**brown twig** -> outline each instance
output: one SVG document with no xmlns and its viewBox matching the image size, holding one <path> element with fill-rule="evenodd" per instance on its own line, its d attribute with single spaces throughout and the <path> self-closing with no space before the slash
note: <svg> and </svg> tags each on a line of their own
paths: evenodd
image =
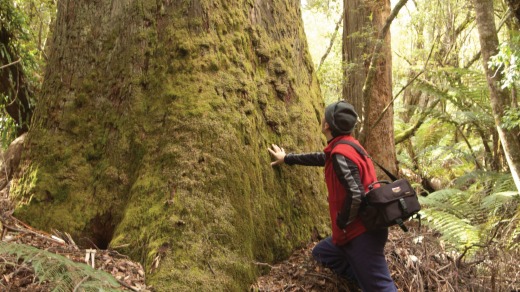
<svg viewBox="0 0 520 292">
<path fill-rule="evenodd" d="M 78 290 L 78 289 L 82 283 L 86 281 L 90 276 L 86 275 L 88 276 L 84 277 L 78 284 L 77 283 L 73 290 L 73 292 L 79 291 Z"/>
<path fill-rule="evenodd" d="M 319 71 L 325 60 L 329 54 L 332 48 L 338 33 L 340 25 L 342 22 L 345 14 L 344 10 L 340 18 L 336 23 L 335 29 L 330 41 L 329 45 L 325 53 L 320 60 L 320 62 L 316 70 L 317 71 Z"/>
<path fill-rule="evenodd" d="M 267 263 L 257 262 L 253 262 L 254 265 L 261 266 L 266 266 L 272 269 L 275 269 L 278 268 Z"/>
<path fill-rule="evenodd" d="M 19 58 L 19 59 L 15 61 L 5 65 L 1 66 L 0 65 L 0 69 L 3 69 L 16 64 L 20 62 L 21 60 L 21 58 Z"/>
<path fill-rule="evenodd" d="M 310 273 L 306 273 L 306 275 L 308 275 L 312 276 L 326 279 L 330 281 L 335 281 L 335 280 L 328 276 L 323 274 Z"/>
<path fill-rule="evenodd" d="M 124 287 L 129 289 L 133 291 L 139 291 L 139 290 L 132 286 L 131 286 L 123 281 L 122 281 L 118 279 L 116 279 L 120 285 L 124 286 Z"/>
</svg>

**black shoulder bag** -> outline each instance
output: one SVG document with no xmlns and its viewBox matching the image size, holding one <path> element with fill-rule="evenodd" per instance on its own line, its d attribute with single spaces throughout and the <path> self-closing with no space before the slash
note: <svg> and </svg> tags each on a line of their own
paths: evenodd
<svg viewBox="0 0 520 292">
<path fill-rule="evenodd" d="M 421 208 L 417 195 L 415 191 L 407 180 L 403 179 L 399 179 L 378 163 L 374 161 L 377 166 L 379 166 L 392 181 L 383 180 L 372 183 L 369 187 L 369 191 L 365 194 L 362 207 L 360 209 L 360 217 L 367 229 L 370 230 L 392 226 L 397 224 L 404 232 L 408 232 L 408 228 L 404 225 L 404 221 L 415 215 L 420 219 L 419 212 Z M 358 145 L 350 141 L 341 140 L 334 145 L 342 144 L 351 145 L 362 157 L 371 159 L 373 161 L 369 155 Z M 379 187 L 374 188 L 377 184 Z"/>
</svg>

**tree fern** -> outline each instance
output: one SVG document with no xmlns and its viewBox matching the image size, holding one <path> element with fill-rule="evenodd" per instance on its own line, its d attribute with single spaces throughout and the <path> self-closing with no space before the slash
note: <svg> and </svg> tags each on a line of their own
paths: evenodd
<svg viewBox="0 0 520 292">
<path fill-rule="evenodd" d="M 520 208 L 516 208 L 518 210 L 515 215 L 512 219 L 511 222 L 512 222 L 511 231 L 509 238 L 510 245 L 510 249 L 516 250 L 520 250 Z"/>
<path fill-rule="evenodd" d="M 431 227 L 441 232 L 443 238 L 458 248 L 470 247 L 478 244 L 482 241 L 480 237 L 481 231 L 479 226 L 475 223 L 482 220 L 482 211 L 472 199 L 472 193 L 456 189 L 446 189 L 440 191 L 434 192 L 421 200 L 424 205 L 428 207 L 422 211 L 423 216 Z"/>
<path fill-rule="evenodd" d="M 452 129 L 448 124 L 448 128 L 442 121 L 438 119 L 430 119 L 424 123 L 422 127 L 418 129 L 416 133 L 417 149 L 423 149 L 429 146 L 438 145 L 441 140 L 446 136 L 446 132 Z"/>
<path fill-rule="evenodd" d="M 459 249 L 466 247 L 470 247 L 474 246 L 480 242 L 480 233 L 479 229 L 471 224 L 468 220 L 460 218 L 446 211 L 441 211 L 434 208 L 428 208 L 421 212 L 423 216 L 431 227 L 441 232 L 443 239 L 452 244 Z"/>
<path fill-rule="evenodd" d="M 422 212 L 423 216 L 431 228 L 439 231 L 444 239 L 458 248 L 462 248 L 470 246 L 482 246 L 488 244 L 496 237 L 501 239 L 499 243 L 505 249 L 516 249 L 520 248 L 520 198 L 517 191 L 498 191 L 508 187 L 513 190 L 510 175 L 479 171 L 473 171 L 458 179 L 456 185 L 464 189 L 456 188 L 446 189 L 431 193 L 426 197 L 421 197 L 421 202 L 425 207 Z M 473 183 L 468 185 L 468 181 Z"/>
<path fill-rule="evenodd" d="M 489 215 L 488 223 L 495 232 L 500 235 L 501 243 L 502 246 L 507 249 L 520 249 L 520 197 L 517 191 L 508 191 L 502 192 L 493 193 L 483 199 L 482 205 L 486 210 Z"/>
<path fill-rule="evenodd" d="M 455 112 L 464 113 L 464 115 L 472 120 L 478 118 L 479 123 L 493 124 L 493 121 L 487 93 L 488 91 L 486 80 L 484 75 L 479 70 L 478 72 L 466 69 L 454 68 L 439 68 L 430 72 L 430 74 L 438 76 L 432 79 L 441 79 L 434 82 L 423 79 L 418 80 L 414 85 L 414 89 L 420 91 L 428 96 L 438 98 L 442 100 L 453 109 L 448 111 L 451 113 Z M 453 119 L 453 121 L 460 122 L 459 120 Z"/>
<path fill-rule="evenodd" d="M 100 270 L 96 270 L 85 264 L 74 262 L 62 256 L 22 244 L 0 242 L 0 255 L 12 255 L 16 256 L 18 261 L 22 261 L 34 268 L 34 272 L 39 281 L 48 281 L 53 287 L 53 291 L 59 292 L 64 291 L 121 291 L 120 286 L 116 279 L 109 274 Z"/>
<path fill-rule="evenodd" d="M 494 213 L 498 212 L 502 208 L 507 205 L 518 203 L 518 196 L 518 192 L 512 191 L 503 192 L 495 193 L 485 197 L 482 201 L 482 206 L 487 210 Z"/>
</svg>

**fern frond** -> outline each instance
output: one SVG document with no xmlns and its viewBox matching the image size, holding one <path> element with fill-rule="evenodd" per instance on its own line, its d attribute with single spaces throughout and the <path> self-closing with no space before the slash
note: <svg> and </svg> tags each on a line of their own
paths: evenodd
<svg viewBox="0 0 520 292">
<path fill-rule="evenodd" d="M 450 115 L 451 116 L 450 121 L 454 121 L 459 125 L 464 125 L 477 123 L 481 125 L 485 125 L 485 127 L 493 127 L 494 123 L 493 117 L 489 114 L 482 111 L 478 112 L 479 109 L 474 108 L 470 111 L 466 110 L 460 110 L 451 112 Z"/>
<path fill-rule="evenodd" d="M 510 191 L 508 192 L 504 192 L 494 193 L 487 196 L 482 200 L 482 207 L 483 207 L 487 210 L 494 213 L 506 204 L 513 203 L 514 201 L 519 199 L 519 192 Z"/>
<path fill-rule="evenodd" d="M 451 197 L 457 196 L 463 193 L 464 192 L 458 189 L 453 189 L 447 188 L 449 189 L 445 189 L 434 192 L 425 197 L 420 197 L 420 201 L 421 203 L 430 207 L 437 208 L 442 204 L 448 204 Z"/>
<path fill-rule="evenodd" d="M 520 250 L 520 209 L 519 207 L 516 214 L 511 221 L 512 224 L 514 224 L 511 229 L 512 230 L 510 234 L 509 239 L 510 244 L 509 248 L 513 250 Z"/>
<path fill-rule="evenodd" d="M 442 141 L 446 136 L 446 132 L 453 132 L 454 128 L 453 125 L 448 124 L 444 122 L 439 119 L 430 119 L 424 123 L 416 132 L 415 137 L 416 148 L 420 149 L 424 149 L 430 146 L 439 146 L 439 141 Z"/>
<path fill-rule="evenodd" d="M 444 240 L 453 244 L 458 248 L 469 247 L 480 243 L 480 233 L 479 229 L 471 224 L 468 220 L 460 218 L 447 212 L 428 208 L 421 211 L 421 216 L 425 218 L 428 226 L 440 232 Z"/>
<path fill-rule="evenodd" d="M 494 121 L 492 116 L 488 98 L 487 89 L 487 83 L 483 74 L 471 70 L 456 68 L 441 68 L 431 74 L 436 75 L 441 79 L 447 79 L 443 82 L 433 82 L 424 79 L 416 81 L 414 88 L 426 94 L 442 100 L 448 103 L 448 111 L 443 110 L 431 115 L 456 124 L 475 124 L 493 126 Z M 450 76 L 460 76 L 461 78 L 450 78 Z"/>
<path fill-rule="evenodd" d="M 505 192 L 513 190 L 517 189 L 516 188 L 513 178 L 510 173 L 503 173 L 498 175 L 497 174 L 493 190 L 493 192 L 497 192 L 497 193 L 501 192 Z"/>
<path fill-rule="evenodd" d="M 77 291 L 78 288 L 81 291 L 121 291 L 120 286 L 116 279 L 109 274 L 100 270 L 96 270 L 85 264 L 74 262 L 62 256 L 23 244 L 0 242 L 0 254 L 16 256 L 18 261 L 22 261 L 32 266 L 35 274 L 39 281 L 47 281 L 54 286 L 52 291 Z"/>
</svg>

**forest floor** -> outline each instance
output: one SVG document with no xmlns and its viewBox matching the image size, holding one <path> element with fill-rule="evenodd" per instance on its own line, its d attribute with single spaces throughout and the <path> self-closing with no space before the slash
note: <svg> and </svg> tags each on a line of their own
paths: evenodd
<svg viewBox="0 0 520 292">
<path fill-rule="evenodd" d="M 520 287 L 520 267 L 516 258 L 493 257 L 501 262 L 497 264 L 489 254 L 473 257 L 471 261 L 466 261 L 466 255 L 446 250 L 438 234 L 426 229 L 420 230 L 419 225 L 411 221 L 410 232 L 405 233 L 398 228 L 391 228 L 386 250 L 387 258 L 392 275 L 400 291 L 517 291 Z M 7 198 L 0 195 L 0 220 L 3 228 L 0 244 L 0 265 L 0 291 L 51 291 L 53 283 L 43 279 L 39 279 L 30 259 L 25 259 L 17 254 L 5 252 L 5 244 L 20 243 L 34 247 L 40 250 L 57 254 L 78 263 L 86 263 L 86 250 L 79 248 L 66 233 L 56 231 L 53 235 L 34 229 L 12 216 L 11 205 Z M 288 259 L 278 264 L 254 263 L 264 269 L 265 275 L 260 277 L 251 286 L 250 291 L 360 291 L 355 285 L 337 277 L 329 270 L 320 266 L 312 259 L 311 251 L 316 241 L 298 250 Z M 127 257 L 111 250 L 96 250 L 95 259 L 95 268 L 107 272 L 114 276 L 121 286 L 118 290 L 127 291 L 153 291 L 153 287 L 146 287 L 144 270 L 140 263 L 132 261 Z M 485 271 L 495 271 L 490 274 Z"/>
<path fill-rule="evenodd" d="M 411 232 L 405 233 L 398 228 L 391 228 L 386 250 L 387 259 L 391 273 L 399 291 L 472 291 L 482 287 L 475 280 L 475 271 L 472 265 L 463 264 L 463 256 L 459 254 L 446 252 L 441 244 L 437 234 L 427 230 L 420 232 L 417 224 L 412 224 Z M 252 287 L 254 291 L 361 291 L 358 287 L 347 281 L 338 277 L 328 269 L 322 267 L 312 259 L 311 251 L 316 243 L 313 243 L 296 252 L 287 260 L 279 264 L 270 267 L 270 273 L 261 277 Z"/>
</svg>

